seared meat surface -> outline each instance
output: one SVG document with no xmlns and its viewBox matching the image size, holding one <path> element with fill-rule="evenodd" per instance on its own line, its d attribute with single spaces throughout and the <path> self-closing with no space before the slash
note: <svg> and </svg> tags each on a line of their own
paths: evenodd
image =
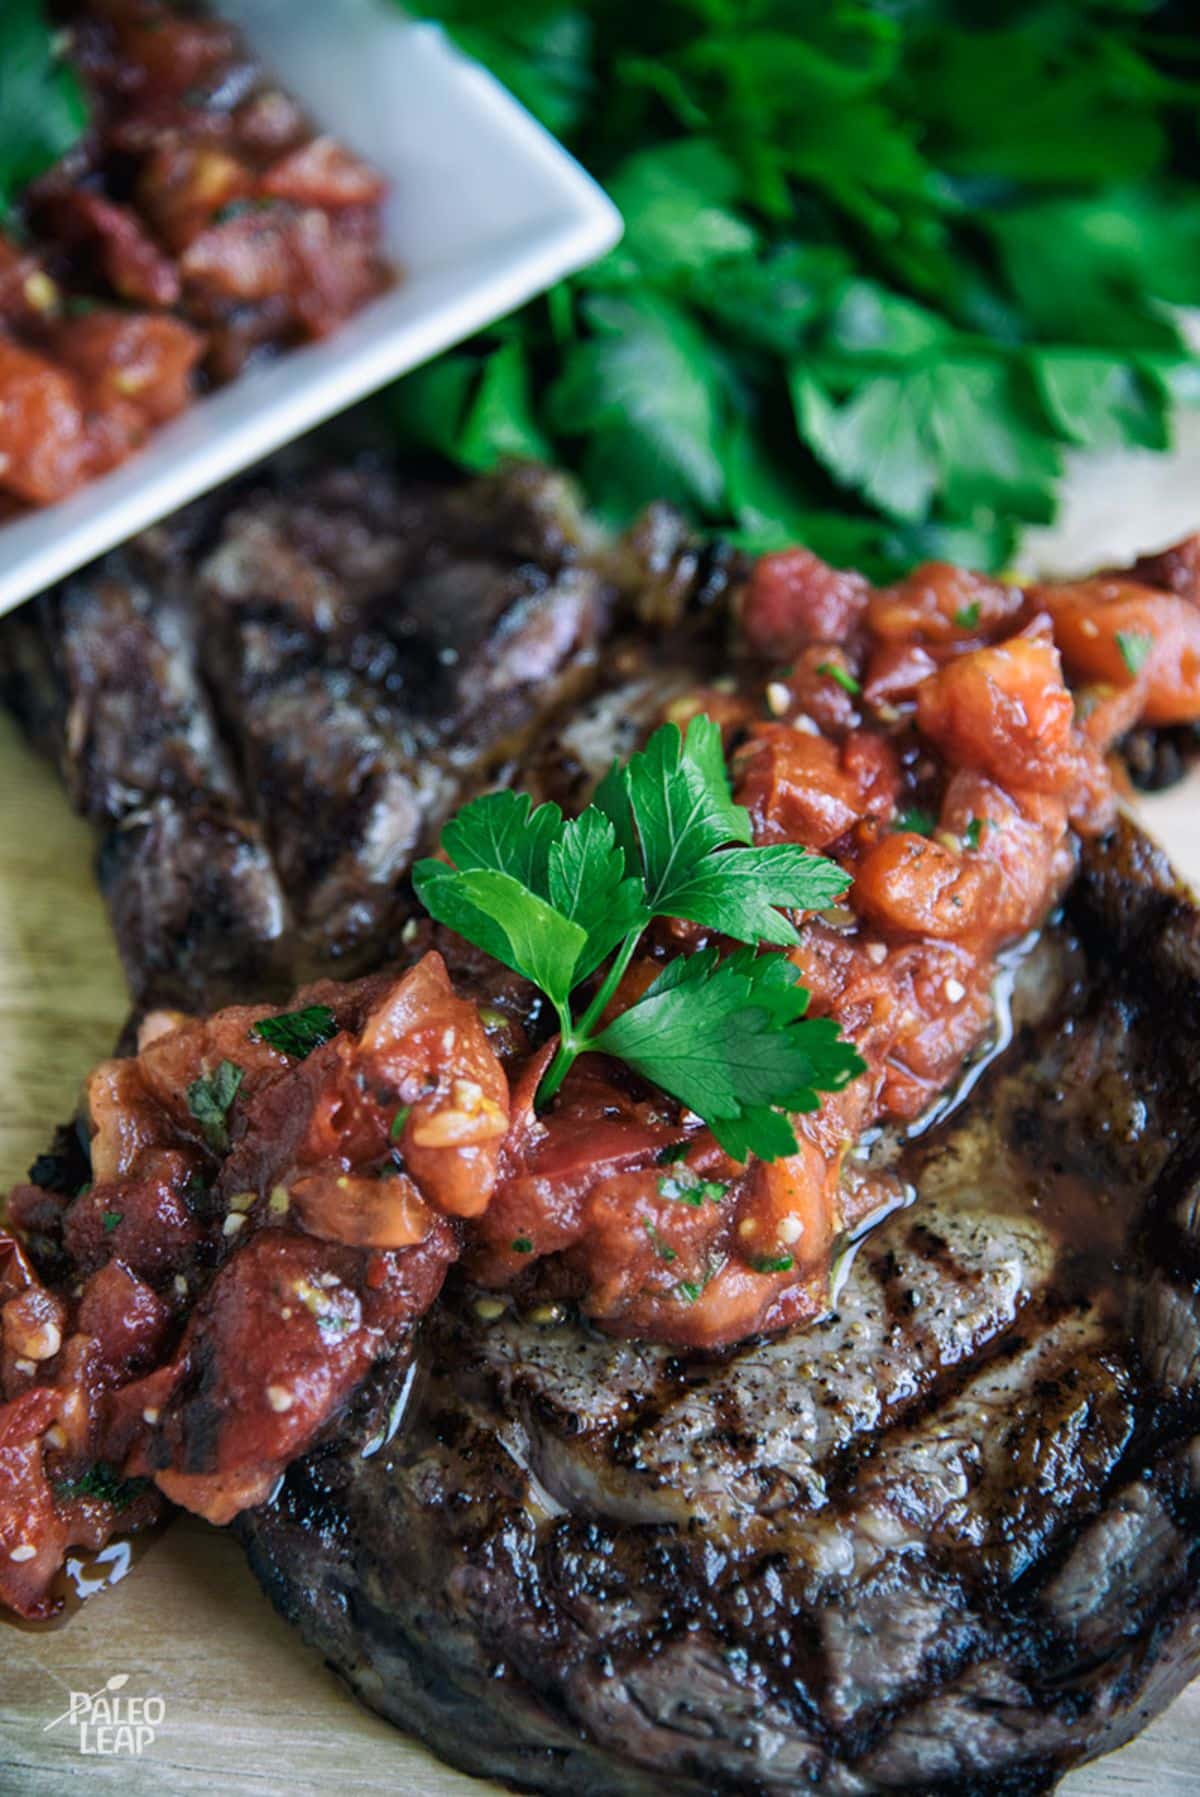
<svg viewBox="0 0 1200 1797">
<path fill-rule="evenodd" d="M 1194 1045 L 1200 924 L 1142 841 L 1128 831 L 1087 844 L 1065 918 L 1012 973 L 1014 1037 L 944 1122 L 865 1132 L 842 1177 L 893 1194 L 895 1212 L 846 1257 L 832 1315 L 719 1353 L 605 1337 L 576 1319 L 573 1288 L 521 1277 L 500 1297 L 455 1272 L 413 1342 L 408 1332 L 270 1500 L 237 1523 L 266 1589 L 365 1700 L 462 1765 L 533 1790 L 693 1794 L 1038 1793 L 1078 1758 L 1114 1745 L 1166 1701 L 1199 1661 L 1200 1409 L 1195 1189 L 1200 1170 Z M 5 628 L 6 690 L 61 759 L 76 802 L 103 832 L 102 871 L 139 1007 L 275 995 L 312 972 L 372 967 L 436 944 L 408 921 L 407 867 L 465 795 L 510 778 L 569 808 L 688 691 L 729 722 L 727 563 L 657 514 L 625 544 L 595 546 L 556 481 L 532 471 L 447 491 L 364 469 L 242 491 L 145 540 Z M 882 593 L 796 553 L 764 561 L 742 597 L 742 630 L 774 678 L 763 717 L 736 721 L 757 825 L 797 834 L 792 811 L 848 784 L 808 774 L 821 730 L 839 743 L 912 702 L 934 668 L 966 668 L 977 628 L 1017 631 L 1041 599 L 935 566 Z M 1164 557 L 1133 595 L 1116 579 L 1099 594 L 1100 647 L 1080 628 L 1073 590 L 1048 590 L 1076 655 L 1077 721 L 1100 747 L 1129 727 L 1153 684 L 1176 715 L 1195 598 Z M 873 846 L 970 869 L 987 816 L 972 802 L 955 824 L 922 760 L 904 763 L 904 794 L 935 806 L 930 830 L 895 822 Z M 442 941 L 454 980 L 489 1004 L 492 1028 L 546 1026 L 465 950 Z M 1109 678 L 1113 632 L 1159 613 L 1170 596 L 1162 657 L 1126 688 Z M 813 991 L 846 960 L 843 915 L 808 925 Z M 927 1033 L 933 1055 L 955 1004 L 946 979 Z M 996 853 L 1024 866 L 1015 827 L 1000 820 Z M 954 731 L 973 735 L 980 711 L 964 688 Z M 74 1167 L 51 1179 L 58 1210 L 80 1184 Z M 928 920 L 887 922 L 920 938 Z"/>
<path fill-rule="evenodd" d="M 0 641 L 0 688 L 35 737 L 58 758 L 74 803 L 100 830 L 100 874 L 138 1009 L 161 1003 L 199 1010 L 232 998 L 282 996 L 307 976 L 377 967 L 395 948 L 412 904 L 404 880 L 414 856 L 433 847 L 442 820 L 475 788 L 510 771 L 534 732 L 602 672 L 598 662 L 620 612 L 613 584 L 582 552 L 583 525 L 564 482 L 542 470 L 526 470 L 457 488 L 402 481 L 367 464 L 347 472 L 300 474 L 286 457 L 264 478 L 201 503 L 7 620 Z M 646 550 L 660 587 L 683 564 L 669 598 L 678 611 L 694 580 L 720 585 L 710 568 L 695 574 L 677 525 Z M 609 677 L 629 664 L 608 648 Z M 653 649 L 643 641 L 631 654 L 645 666 Z"/>
<path fill-rule="evenodd" d="M 299 507 L 289 495 L 267 503 L 253 497 L 229 519 L 199 578 L 199 604 L 220 704 L 305 943 L 314 961 L 360 962 L 400 928 L 406 910 L 397 886 L 417 853 L 433 847 L 439 825 L 471 783 L 517 750 L 536 722 L 578 684 L 595 651 L 612 600 L 602 580 L 574 556 L 577 525 L 566 493 L 549 477 L 477 485 L 470 496 L 399 487 L 390 479 L 333 475 L 315 482 Z"/>
<path fill-rule="evenodd" d="M 8 628 L 0 654 L 0 681 L 36 740 L 59 758 L 72 800 L 99 832 L 99 873 L 135 996 L 157 992 L 172 1002 L 185 1002 L 199 991 L 222 995 L 272 982 L 288 920 L 287 901 L 257 822 L 242 796 L 235 768 L 217 728 L 200 665 L 196 619 L 186 602 L 186 560 L 198 517 L 153 532 L 24 610 Z"/>
<path fill-rule="evenodd" d="M 293 1467 L 274 1501 L 239 1522 L 255 1570 L 274 1600 L 366 1700 L 459 1765 L 533 1790 L 641 1793 L 1030 1793 L 1048 1790 L 1070 1762 L 1117 1745 L 1200 1666 L 1200 1340 L 1195 1295 L 1200 1130 L 1194 1052 L 1200 925 L 1146 845 L 1129 832 L 1092 854 L 1067 918 L 1016 975 L 1013 1042 L 950 1121 L 904 1145 L 877 1145 L 913 1194 L 854 1254 L 833 1314 L 818 1324 L 713 1359 L 603 1336 L 456 1288 L 425 1326 L 413 1370 L 395 1372 L 390 1438 L 381 1442 L 379 1394 L 354 1427 Z"/>
</svg>

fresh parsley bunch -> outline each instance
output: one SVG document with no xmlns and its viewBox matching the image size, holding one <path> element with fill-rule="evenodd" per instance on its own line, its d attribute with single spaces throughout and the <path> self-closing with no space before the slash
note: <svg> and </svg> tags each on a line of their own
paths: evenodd
<svg viewBox="0 0 1200 1797">
<path fill-rule="evenodd" d="M 732 1157 L 774 1159 L 796 1150 L 789 1113 L 817 1108 L 819 1090 L 838 1090 L 864 1066 L 832 1021 L 806 1018 L 808 995 L 786 956 L 754 952 L 762 942 L 787 947 L 799 939 L 783 910 L 823 909 L 844 893 L 850 877 L 834 863 L 791 844 L 752 848 L 748 814 L 732 798 L 717 725 L 704 715 L 692 719 L 685 739 L 675 724 L 662 726 L 624 767 L 615 764 L 582 815 L 565 821 L 560 807 L 505 790 L 472 801 L 443 828 L 442 846 L 451 863 L 426 858 L 413 870 L 416 893 L 430 914 L 539 987 L 553 1006 L 560 1024 L 560 1043 L 539 1089 L 538 1104 L 550 1103 L 579 1054 L 597 1051 L 620 1059 L 700 1116 Z M 722 959 L 713 948 L 669 961 L 641 998 L 606 1025 L 603 1017 L 649 923 L 659 917 L 687 920 L 748 946 Z M 607 963 L 593 991 L 575 1003 L 577 993 Z"/>
<path fill-rule="evenodd" d="M 1197 138 L 1200 56 L 1189 10 L 1175 0 L 833 0 L 818 6 L 787 0 L 427 0 L 426 8 L 564 139 L 622 207 L 627 235 L 610 256 L 499 327 L 403 381 L 391 408 L 403 440 L 480 470 L 509 454 L 537 455 L 580 472 L 590 502 L 618 522 L 654 498 L 667 498 L 757 550 L 801 540 L 828 557 L 885 576 L 930 553 L 996 568 L 1009 559 L 1021 523 L 1048 521 L 1071 447 L 1166 446 L 1173 406 L 1200 389 L 1177 309 L 1200 300 L 1200 143 Z"/>
</svg>

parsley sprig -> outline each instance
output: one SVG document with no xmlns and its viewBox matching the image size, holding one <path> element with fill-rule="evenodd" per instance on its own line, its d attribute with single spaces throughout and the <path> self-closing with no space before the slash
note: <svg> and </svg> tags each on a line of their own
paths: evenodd
<svg viewBox="0 0 1200 1797">
<path fill-rule="evenodd" d="M 617 1057 L 700 1116 L 733 1158 L 775 1158 L 795 1151 L 795 1135 L 786 1113 L 816 1109 L 820 1090 L 836 1090 L 863 1068 L 860 1058 L 831 1021 L 806 1018 L 808 995 L 787 957 L 755 952 L 762 942 L 786 948 L 799 940 L 785 912 L 823 909 L 844 893 L 850 878 L 834 863 L 789 843 L 752 848 L 748 814 L 732 798 L 717 725 L 698 715 L 683 736 L 675 724 L 664 725 L 623 767 L 615 763 L 582 815 L 568 820 L 552 802 L 534 808 L 528 795 L 496 791 L 472 802 L 445 826 L 441 843 L 450 863 L 426 858 L 413 870 L 416 892 L 430 914 L 539 987 L 557 1013 L 561 1039 L 538 1092 L 539 1105 L 550 1103 L 579 1055 L 595 1051 Z M 607 1024 L 601 1022 L 649 924 L 656 917 L 685 920 L 746 945 L 723 960 L 715 947 L 669 961 L 640 999 Z M 574 994 L 604 966 L 594 990 L 573 1006 Z"/>
</svg>

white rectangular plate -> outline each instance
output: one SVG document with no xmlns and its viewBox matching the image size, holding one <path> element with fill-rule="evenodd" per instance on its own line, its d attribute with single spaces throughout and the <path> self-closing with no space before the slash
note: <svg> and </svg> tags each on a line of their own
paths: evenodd
<svg viewBox="0 0 1200 1797">
<path fill-rule="evenodd" d="M 619 214 L 595 183 L 489 74 L 460 55 L 436 28 L 411 22 L 388 0 L 222 0 L 219 9 L 241 26 L 266 67 L 303 103 L 318 124 L 372 162 L 392 183 L 383 221 L 386 251 L 404 273 L 400 283 L 322 343 L 294 350 L 197 403 L 125 464 L 64 501 L 0 526 L 0 614 L 369 392 L 506 313 L 613 246 L 622 231 Z"/>
</svg>

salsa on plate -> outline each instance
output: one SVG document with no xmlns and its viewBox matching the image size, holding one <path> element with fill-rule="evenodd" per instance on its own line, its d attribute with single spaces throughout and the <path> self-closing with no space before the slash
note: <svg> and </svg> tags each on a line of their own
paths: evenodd
<svg viewBox="0 0 1200 1797">
<path fill-rule="evenodd" d="M 772 1160 L 731 1157 L 700 1118 L 611 1056 L 581 1055 L 550 1106 L 535 1101 L 555 1040 L 533 987 L 511 975 L 474 979 L 463 943 L 425 923 L 396 971 L 307 987 L 287 1007 L 233 1006 L 204 1020 L 161 1011 L 144 1018 L 137 1053 L 102 1065 L 86 1088 L 92 1180 L 72 1194 L 29 1185 L 13 1193 L 0 1275 L 0 1596 L 21 1615 L 46 1615 L 64 1551 L 148 1521 L 168 1498 L 221 1523 L 260 1501 L 427 1310 L 455 1262 L 482 1292 L 514 1289 L 534 1319 L 572 1302 L 600 1329 L 707 1350 L 814 1318 L 827 1307 L 837 1243 L 902 1197 L 853 1152 L 873 1129 L 917 1125 L 989 1039 L 997 958 L 1046 920 L 1073 875 L 1078 839 L 1111 827 L 1120 774 L 1108 751 L 1143 718 L 1164 726 L 1200 718 L 1200 624 L 1194 544 L 1132 574 L 1055 586 L 1015 585 L 935 563 L 882 590 L 799 549 L 760 559 L 742 590 L 726 674 L 671 699 L 665 721 L 684 726 L 703 713 L 721 729 L 731 796 L 748 810 L 755 844 L 798 843 L 836 861 L 850 881 L 844 900 L 794 920 L 800 941 L 787 954 L 821 1016 L 834 1020 L 862 1057 L 863 1072 L 793 1119 L 797 1151 Z M 662 919 L 644 933 L 610 1006 L 618 1016 L 680 957 L 729 947 L 719 928 Z"/>
</svg>

